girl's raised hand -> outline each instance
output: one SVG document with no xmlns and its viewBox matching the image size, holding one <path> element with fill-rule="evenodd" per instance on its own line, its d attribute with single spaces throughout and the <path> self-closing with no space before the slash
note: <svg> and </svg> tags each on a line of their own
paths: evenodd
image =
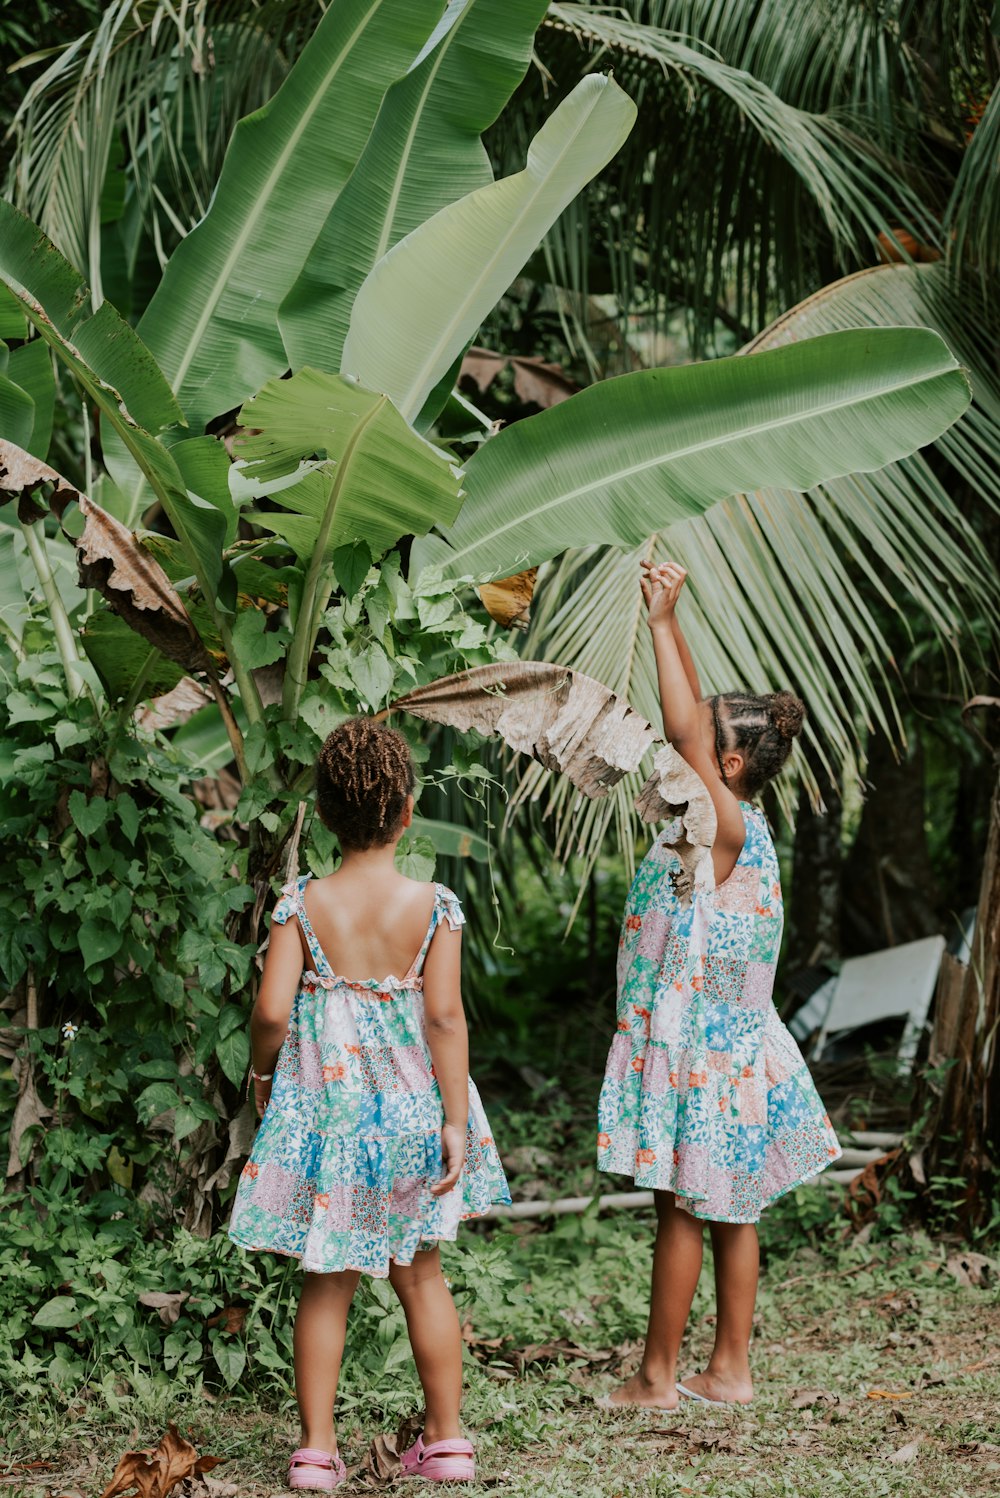
<svg viewBox="0 0 1000 1498">
<path fill-rule="evenodd" d="M 647 624 L 653 629 L 658 623 L 670 621 L 687 576 L 686 570 L 677 563 L 670 561 L 659 565 L 643 560 L 640 582 L 643 598 L 647 608 Z"/>
</svg>

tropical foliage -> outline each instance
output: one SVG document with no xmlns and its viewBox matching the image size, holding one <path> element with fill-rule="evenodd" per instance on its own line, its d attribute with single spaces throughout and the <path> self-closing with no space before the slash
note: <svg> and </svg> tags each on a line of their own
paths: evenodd
<svg viewBox="0 0 1000 1498">
<path fill-rule="evenodd" d="M 454 369 L 478 327 L 576 192 L 596 175 L 631 132 L 636 107 L 611 79 L 594 73 L 571 90 L 536 134 L 522 173 L 473 186 L 487 169 L 476 134 L 527 68 L 539 7 L 511 7 L 489 30 L 508 39 L 486 51 L 481 3 L 455 0 L 433 32 L 434 7 L 343 0 L 324 15 L 271 103 L 237 126 L 206 217 L 178 245 L 135 331 L 81 279 L 43 234 L 9 205 L 0 271 L 25 315 L 100 412 L 107 473 L 100 496 L 129 526 L 152 504 L 173 532 L 133 542 L 83 499 L 88 525 L 78 543 L 86 578 L 157 651 L 142 668 L 163 678 L 162 656 L 208 679 L 226 730 L 261 845 L 261 869 L 274 870 L 274 847 L 290 826 L 307 747 L 296 735 L 302 702 L 320 692 L 315 651 L 329 635 L 328 609 L 336 595 L 349 602 L 362 580 L 359 564 L 336 556 L 354 544 L 377 556 L 405 536 L 451 526 L 467 487 L 447 588 L 430 571 L 417 587 L 440 597 L 471 573 L 504 574 L 560 551 L 574 535 L 563 520 L 586 494 L 588 540 L 634 541 L 661 520 L 697 513 L 734 490 L 771 480 L 801 487 L 852 468 L 872 469 L 937 435 L 958 416 L 968 397 L 955 363 L 931 333 L 843 334 L 820 345 L 686 371 L 640 374 L 588 392 L 490 442 L 461 470 L 421 440 L 447 399 Z M 322 368 L 265 386 L 237 419 L 261 435 L 237 443 L 233 470 L 222 438 L 202 431 L 288 367 L 303 339 L 290 309 L 315 293 L 322 263 L 347 327 L 343 339 L 309 348 Z M 459 127 L 470 166 L 462 196 L 427 191 L 420 185 Z M 349 179 L 365 199 L 375 237 L 359 262 L 336 214 Z M 24 496 L 55 476 L 38 469 L 17 481 L 12 458 L 5 482 L 30 526 L 42 513 Z M 548 463 L 565 472 L 566 489 L 547 497 L 533 533 L 533 475 Z M 119 660 L 120 625 L 106 621 L 87 630 L 93 661 Z M 492 93 L 466 87 L 443 108 L 447 80 L 466 63 L 490 74 Z M 280 714 L 268 708 L 256 673 L 284 661 Z M 355 702 L 381 706 L 392 674 L 386 667 L 356 693 Z M 631 457 L 639 412 L 653 440 L 639 464 Z M 14 433 L 29 443 L 27 391 L 22 391 Z M 325 722 L 354 704 L 324 695 Z M 299 228 L 293 242 L 279 231 L 293 213 Z M 377 632 L 364 669 L 385 653 Z M 60 514 L 73 491 L 55 482 Z M 219 667 L 232 673 L 235 694 L 222 685 Z M 592 472 L 583 489 L 574 474 L 588 464 Z M 139 701 L 144 684 L 130 682 L 126 694 Z M 672 465 L 671 452 L 698 449 Z"/>
<path fill-rule="evenodd" d="M 249 828 L 249 848 L 236 848 L 227 906 L 203 901 L 200 918 L 225 927 L 240 977 L 281 852 L 293 867 L 302 835 L 314 870 L 329 868 L 336 851 L 319 824 L 303 826 L 303 795 L 321 738 L 347 712 L 379 709 L 414 686 L 512 653 L 459 598 L 470 574 L 501 576 L 559 553 L 573 540 L 630 545 L 665 522 L 680 522 L 753 483 L 808 484 L 896 459 L 947 429 L 969 401 L 965 380 L 947 347 L 930 331 L 841 332 L 817 343 L 689 369 L 638 372 L 583 393 L 485 443 L 474 413 L 448 395 L 467 344 L 577 193 L 600 172 L 633 130 L 636 106 L 611 78 L 593 72 L 569 89 L 528 145 L 524 168 L 495 182 L 478 137 L 527 71 L 541 6 L 456 0 L 446 9 L 399 0 L 338 0 L 314 27 L 273 98 L 234 128 L 205 216 L 176 245 L 135 329 L 106 296 L 104 247 L 92 231 L 76 240 L 94 287 L 18 207 L 0 204 L 3 331 L 15 347 L 3 373 L 2 487 L 18 508 L 4 538 L 16 568 L 4 617 L 10 678 L 30 670 L 41 595 L 48 620 L 46 670 L 59 658 L 64 698 L 90 727 L 64 746 L 64 722 L 29 747 L 45 764 L 67 751 L 90 790 L 75 826 L 87 838 L 115 828 L 128 775 L 86 769 L 112 760 L 99 735 L 131 743 L 133 714 L 145 698 L 164 699 L 156 722 L 193 771 L 235 765 L 234 791 L 211 825 Z M 50 224 L 72 241 L 58 213 L 68 162 L 107 178 L 97 115 L 87 138 L 94 151 L 31 155 L 49 127 L 32 110 L 125 108 L 128 59 L 152 56 L 177 19 L 120 3 L 103 15 L 94 34 L 56 59 L 24 105 L 15 185 L 28 200 L 41 176 Z M 183 955 L 202 938 L 172 911 L 178 954 L 125 948 L 128 914 L 139 900 L 123 850 L 94 853 L 111 874 L 79 924 L 79 1022 L 102 1017 L 87 974 L 100 966 L 99 981 L 162 970 L 180 1009 L 163 1031 L 176 1059 L 199 1010 Z M 233 1083 L 237 1064 L 230 1018 L 201 1027 L 188 1071 L 153 1078 L 175 1140 L 232 1115 L 232 1101 L 209 1102 L 220 1072 Z M 7 914 L 6 980 L 44 996 L 27 1029 L 37 1035 L 61 1006 L 59 947 L 35 947 L 50 900 L 77 898 L 70 884 L 29 890 Z M 87 430 L 98 421 L 101 468 L 89 441 L 70 478 L 47 464 L 53 415 L 70 380 L 79 391 Z M 129 126 L 129 172 L 162 198 L 149 152 L 169 168 L 191 154 L 147 118 Z M 429 815 L 401 857 L 428 873 L 434 852 L 478 847 L 446 818 Z M 67 814 L 41 796 L 37 835 L 63 848 Z M 60 709 L 47 697 L 24 707 L 26 723 L 45 725 Z M 218 24 L 235 49 L 241 19 L 227 11 Z M 156 241 L 157 228 L 136 188 L 132 206 Z M 21 1103 L 35 1088 L 31 1054 L 24 1054 Z M 72 547 L 85 593 L 68 589 Z M 314 330 L 300 316 L 313 300 L 324 311 Z M 96 213 L 85 186 L 72 199 Z M 482 766 L 456 766 L 476 783 Z M 183 46 L 169 66 L 185 71 Z"/>
<path fill-rule="evenodd" d="M 289 4 L 116 2 L 79 7 L 80 35 L 18 66 L 9 198 L 0 216 L 0 555 L 0 840 L 0 970 L 10 991 L 12 1276 L 2 1307 L 16 1343 L 27 1339 L 26 1387 L 75 1386 L 98 1358 L 114 1380 L 237 1383 L 249 1370 L 231 1310 L 250 1315 L 257 1385 L 288 1389 L 288 1290 L 207 1235 L 252 1125 L 237 1088 L 247 1059 L 243 1005 L 267 892 L 301 858 L 320 875 L 335 866 L 337 847 L 305 805 L 311 765 L 324 735 L 347 713 L 404 707 L 443 724 L 401 865 L 426 878 L 437 855 L 488 867 L 485 754 L 454 731 L 476 725 L 550 762 L 563 692 L 599 702 L 559 762 L 583 761 L 606 798 L 579 798 L 580 779 L 532 764 L 514 796 L 555 811 L 559 850 L 595 854 L 612 820 L 626 851 L 634 839 L 638 761 L 589 760 L 600 718 L 656 717 L 652 663 L 633 575 L 640 554 L 677 555 L 692 568 L 686 623 L 708 687 L 795 685 L 810 699 L 812 774 L 856 768 L 866 733 L 898 734 L 899 636 L 964 675 L 976 637 L 987 651 L 998 592 L 980 532 L 984 502 L 999 507 L 1000 400 L 986 292 L 996 268 L 996 52 L 970 46 L 984 11 L 970 0 L 940 6 L 662 0 L 616 8 L 525 0 L 295 0 Z M 456 382 L 470 341 L 493 335 L 525 378 L 545 326 L 563 340 L 559 403 L 495 433 Z M 551 699 L 519 737 L 503 720 L 521 667 L 472 586 L 539 565 L 541 578 L 520 672 Z M 603 904 L 597 880 L 562 889 L 561 916 L 588 898 L 590 955 L 557 959 L 563 992 L 593 991 L 595 951 L 620 903 L 620 869 Z M 526 1049 L 523 974 L 497 949 L 477 997 Z M 396 1365 L 400 1326 L 375 1290 L 352 1359 L 373 1379 Z M 463 1285 L 501 1320 L 508 1293 L 488 1249 L 462 1254 Z M 542 1001 L 554 966 L 549 908 L 525 940 Z M 507 691 L 463 717 L 463 693 L 485 678 Z M 516 309 L 529 302 L 532 345 L 517 347 Z M 167 1245 L 148 1229 L 178 1216 L 186 1225 Z M 634 1333 L 634 1313 L 614 1305 L 599 1314 Z M 531 576 L 506 591 L 524 605 Z"/>
</svg>

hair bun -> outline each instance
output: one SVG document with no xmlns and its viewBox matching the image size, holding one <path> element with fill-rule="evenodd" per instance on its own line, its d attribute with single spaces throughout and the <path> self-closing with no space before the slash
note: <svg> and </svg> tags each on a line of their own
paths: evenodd
<svg viewBox="0 0 1000 1498">
<path fill-rule="evenodd" d="M 769 717 L 780 736 L 790 741 L 800 735 L 805 715 L 805 704 L 791 692 L 784 691 L 767 695 L 767 699 Z"/>
</svg>

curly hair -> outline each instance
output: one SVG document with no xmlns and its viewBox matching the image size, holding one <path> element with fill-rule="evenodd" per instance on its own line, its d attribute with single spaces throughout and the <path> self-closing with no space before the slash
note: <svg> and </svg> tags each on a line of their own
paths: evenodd
<svg viewBox="0 0 1000 1498">
<path fill-rule="evenodd" d="M 709 698 L 713 716 L 716 755 L 724 781 L 726 777 L 722 768 L 723 756 L 728 750 L 737 749 L 744 755 L 744 768 L 740 781 L 740 788 L 750 800 L 783 768 L 790 754 L 793 741 L 801 732 L 805 715 L 805 704 L 789 691 L 761 695 L 732 691 Z"/>
<path fill-rule="evenodd" d="M 399 732 L 369 718 L 359 717 L 344 722 L 326 738 L 316 766 L 316 799 L 320 819 L 337 837 L 342 849 L 359 851 L 391 843 L 398 831 L 408 795 L 413 792 L 415 781 L 413 763 L 407 742 Z"/>
</svg>

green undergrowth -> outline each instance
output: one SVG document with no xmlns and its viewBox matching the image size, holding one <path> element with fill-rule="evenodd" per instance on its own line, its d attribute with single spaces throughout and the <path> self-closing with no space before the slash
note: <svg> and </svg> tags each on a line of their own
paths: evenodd
<svg viewBox="0 0 1000 1498">
<path fill-rule="evenodd" d="M 510 1494 L 546 1493 L 591 1498 L 633 1493 L 806 1498 L 854 1493 L 970 1498 L 1000 1487 L 1000 1434 L 995 1413 L 1000 1389 L 1000 1300 L 996 1288 L 961 1286 L 947 1265 L 955 1248 L 917 1234 L 864 1242 L 845 1237 L 832 1207 L 817 1221 L 816 1193 L 799 1192 L 765 1230 L 765 1264 L 752 1352 L 758 1392 L 752 1409 L 601 1415 L 591 1401 L 636 1365 L 644 1325 L 653 1224 L 648 1214 L 573 1216 L 552 1224 L 469 1231 L 444 1256 L 468 1338 L 465 1419 L 476 1441 L 483 1481 Z M 284 1461 L 297 1436 L 287 1355 L 297 1270 L 236 1253 L 220 1237 L 205 1243 L 180 1234 L 171 1245 L 175 1272 L 164 1293 L 187 1277 L 190 1295 L 169 1327 L 174 1307 L 135 1307 L 139 1333 L 112 1346 L 93 1341 L 84 1355 L 74 1329 L 63 1329 L 66 1368 L 44 1370 L 29 1357 L 2 1399 L 4 1456 L 13 1490 L 31 1497 L 100 1491 L 123 1449 L 153 1444 L 171 1420 L 204 1452 L 227 1459 L 198 1493 L 266 1495 L 283 1489 Z M 400 1310 L 386 1285 L 368 1282 L 353 1308 L 339 1410 L 341 1442 L 349 1462 L 361 1462 L 371 1439 L 420 1407 Z M 133 1308 L 137 1286 L 152 1284 L 160 1245 L 131 1252 L 107 1305 Z M 712 1335 L 712 1286 L 708 1261 L 694 1307 L 686 1358 L 691 1369 L 704 1362 Z M 100 1320 L 101 1270 L 95 1260 L 92 1303 L 77 1281 L 63 1290 Z M 68 1378 L 77 1357 L 85 1363 L 86 1382 Z M 9 1346 L 16 1331 L 9 1314 L 2 1321 Z"/>
</svg>

